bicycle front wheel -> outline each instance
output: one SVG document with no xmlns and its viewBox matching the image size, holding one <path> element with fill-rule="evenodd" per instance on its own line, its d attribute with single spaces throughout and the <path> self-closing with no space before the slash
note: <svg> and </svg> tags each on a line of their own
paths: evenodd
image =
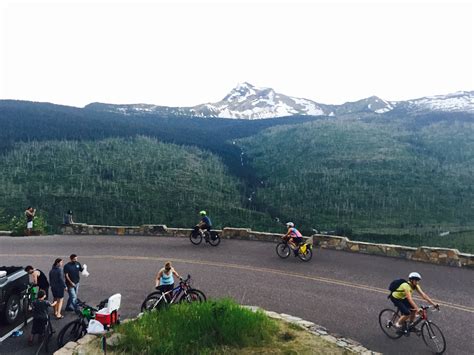
<svg viewBox="0 0 474 355">
<path fill-rule="evenodd" d="M 152 311 L 150 310 L 156 309 L 160 309 L 164 306 L 166 302 L 164 299 L 164 295 L 160 293 L 161 294 L 154 294 L 150 296 L 147 297 L 143 302 L 141 306 L 141 312 Z"/>
<path fill-rule="evenodd" d="M 64 326 L 59 333 L 57 343 L 59 348 L 63 347 L 66 344 L 71 341 L 76 341 L 84 336 L 87 332 L 87 325 L 81 319 L 77 319 L 69 323 Z"/>
<path fill-rule="evenodd" d="M 379 324 L 382 330 L 388 337 L 392 339 L 396 339 L 400 338 L 403 334 L 396 329 L 395 324 L 399 317 L 398 313 L 391 309 L 385 309 L 380 312 L 379 317 Z"/>
<path fill-rule="evenodd" d="M 278 243 L 276 247 L 276 251 L 277 255 L 281 258 L 285 258 L 289 257 L 290 253 L 290 248 L 287 243 L 281 242 L 279 243 Z"/>
<path fill-rule="evenodd" d="M 446 342 L 443 334 L 439 327 L 434 323 L 430 321 L 426 321 L 423 325 L 421 329 L 422 337 L 426 345 L 431 350 L 437 354 L 441 354 L 445 352 L 446 348 Z"/>
</svg>

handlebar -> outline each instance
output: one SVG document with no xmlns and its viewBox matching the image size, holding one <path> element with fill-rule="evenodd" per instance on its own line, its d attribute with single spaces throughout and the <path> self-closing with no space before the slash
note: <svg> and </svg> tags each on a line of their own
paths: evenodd
<svg viewBox="0 0 474 355">
<path fill-rule="evenodd" d="M 85 302 L 78 299 L 77 300 L 77 305 L 83 308 L 88 308 L 95 312 L 97 312 L 99 308 L 103 301 L 98 305 L 100 306 L 94 307 L 89 305 L 85 303 Z"/>
<path fill-rule="evenodd" d="M 420 312 L 424 310 L 433 309 L 433 307 L 436 311 L 440 311 L 440 307 L 439 304 L 434 305 L 436 306 L 428 305 L 430 306 L 426 305 L 423 305 L 419 307 L 419 312 Z"/>
<path fill-rule="evenodd" d="M 181 276 L 180 280 L 180 283 L 187 284 L 190 282 L 191 276 L 188 274 L 186 279 L 183 279 Z"/>
</svg>

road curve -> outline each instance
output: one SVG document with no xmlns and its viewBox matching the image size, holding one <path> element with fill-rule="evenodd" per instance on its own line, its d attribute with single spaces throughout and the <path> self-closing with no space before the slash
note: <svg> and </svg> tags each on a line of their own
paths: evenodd
<svg viewBox="0 0 474 355">
<path fill-rule="evenodd" d="M 82 299 L 94 304 L 116 292 L 122 293 L 122 317 L 135 317 L 145 295 L 152 290 L 156 273 L 165 260 L 172 260 L 178 272 L 184 275 L 191 274 L 196 288 L 203 290 L 210 297 L 232 297 L 240 303 L 260 306 L 266 309 L 294 315 L 324 326 L 330 331 L 358 340 L 370 349 L 388 354 L 430 354 L 420 337 L 412 336 L 394 341 L 385 337 L 378 325 L 378 314 L 381 309 L 393 306 L 387 299 L 387 286 L 393 279 L 407 276 L 409 272 L 416 270 L 423 275 L 422 288 L 442 305 L 442 312 L 431 313 L 431 319 L 441 327 L 447 340 L 447 354 L 474 354 L 472 326 L 474 319 L 474 270 L 433 265 L 391 258 L 316 249 L 312 262 L 304 263 L 292 256 L 284 261 L 275 254 L 275 244 L 264 242 L 225 240 L 216 248 L 203 244 L 195 247 L 186 239 L 180 238 L 101 236 L 49 236 L 28 238 L 0 238 L 0 265 L 22 265 L 33 264 L 47 273 L 56 257 L 66 257 L 75 252 L 82 263 L 87 263 L 91 276 L 82 280 L 79 294 Z M 0 352 L 29 354 L 33 351 L 18 345 L 13 337 L 0 345 Z"/>
</svg>

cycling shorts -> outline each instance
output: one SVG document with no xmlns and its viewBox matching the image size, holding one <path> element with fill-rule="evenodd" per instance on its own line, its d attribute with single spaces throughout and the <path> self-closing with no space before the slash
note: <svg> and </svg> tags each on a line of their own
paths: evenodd
<svg viewBox="0 0 474 355">
<path fill-rule="evenodd" d="M 403 299 L 397 299 L 391 296 L 390 298 L 393 303 L 400 311 L 403 315 L 410 315 L 412 307 L 407 298 Z"/>
<path fill-rule="evenodd" d="M 299 244 L 303 242 L 303 238 L 301 237 L 293 237 L 292 239 L 295 244 Z"/>
</svg>

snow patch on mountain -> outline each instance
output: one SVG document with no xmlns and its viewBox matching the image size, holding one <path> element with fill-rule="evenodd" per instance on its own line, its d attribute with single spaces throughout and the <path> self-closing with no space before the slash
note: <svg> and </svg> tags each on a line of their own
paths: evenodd
<svg viewBox="0 0 474 355">
<path fill-rule="evenodd" d="M 262 119 L 287 116 L 305 115 L 318 116 L 335 116 L 368 113 L 384 114 L 396 109 L 412 113 L 431 111 L 458 112 L 474 113 L 474 91 L 462 91 L 451 94 L 426 97 L 405 101 L 386 101 L 376 96 L 372 96 L 355 102 L 347 102 L 341 105 L 326 105 L 317 103 L 308 99 L 292 97 L 277 93 L 272 88 L 256 87 L 244 81 L 232 89 L 221 101 L 199 105 L 192 107 L 171 107 L 146 104 L 131 104 L 117 105 L 98 103 L 91 103 L 85 108 L 107 112 L 117 112 L 125 115 L 142 114 L 155 114 L 175 116 L 217 117 L 239 119 Z"/>
<path fill-rule="evenodd" d="M 407 101 L 408 106 L 414 111 L 427 110 L 450 112 L 459 112 L 461 111 L 474 113 L 474 91 L 466 92 L 468 91 L 460 91 L 452 94 L 431 96 Z"/>
</svg>

